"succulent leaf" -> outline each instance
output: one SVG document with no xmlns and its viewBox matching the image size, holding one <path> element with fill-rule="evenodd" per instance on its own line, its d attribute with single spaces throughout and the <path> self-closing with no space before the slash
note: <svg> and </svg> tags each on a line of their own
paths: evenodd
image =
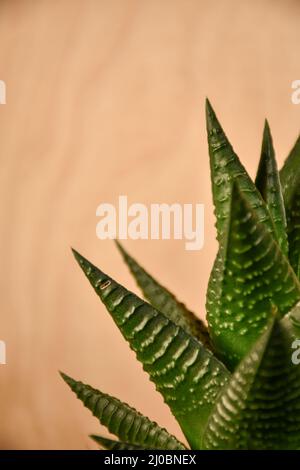
<svg viewBox="0 0 300 470">
<path fill-rule="evenodd" d="M 295 339 L 299 339 L 300 341 L 300 303 L 298 302 L 291 310 L 290 312 L 289 312 L 283 317 L 282 322 L 287 329 L 289 330 L 290 336 L 294 338 Z"/>
<path fill-rule="evenodd" d="M 288 231 L 289 249 L 289 256 L 290 262 L 295 272 L 300 280 L 300 188 L 295 192 L 293 200 L 291 205 L 288 211 L 288 226 L 287 233 Z"/>
<path fill-rule="evenodd" d="M 62 373 L 61 376 L 71 389 L 89 410 L 99 419 L 100 423 L 107 427 L 110 432 L 118 437 L 123 441 L 131 445 L 136 445 L 151 449 L 167 449 L 165 450 L 185 449 L 184 445 L 179 442 L 175 437 L 171 435 L 165 430 L 126 404 L 111 396 L 93 388 Z"/>
<path fill-rule="evenodd" d="M 207 99 L 206 104 L 206 115 L 211 174 L 213 198 L 215 208 L 217 235 L 220 244 L 222 245 L 224 238 L 224 234 L 226 240 L 227 221 L 230 214 L 232 186 L 234 179 L 239 183 L 240 191 L 243 193 L 252 209 L 256 212 L 259 222 L 264 223 L 270 232 L 274 233 L 274 227 L 268 210 L 259 192 L 254 184 L 234 151 L 223 130 L 209 101 Z"/>
<path fill-rule="evenodd" d="M 203 428 L 210 413 L 217 394 L 229 378 L 229 373 L 223 364 L 214 357 L 201 343 L 147 303 L 126 289 L 93 265 L 78 253 L 73 250 L 79 264 L 125 338 L 136 353 L 138 360 L 142 362 L 145 371 L 149 374 L 157 389 L 163 396 L 181 427 L 192 448 L 199 448 Z"/>
<path fill-rule="evenodd" d="M 90 437 L 98 444 L 103 448 L 107 450 L 145 450 L 144 448 L 119 441 L 113 440 L 96 435 L 91 435 Z"/>
<path fill-rule="evenodd" d="M 300 136 L 299 136 L 293 148 L 285 162 L 280 172 L 280 177 L 282 188 L 287 220 L 287 229 L 289 245 L 289 258 L 292 266 L 299 279 L 300 277 Z"/>
<path fill-rule="evenodd" d="M 286 209 L 288 210 L 291 205 L 294 198 L 295 193 L 298 189 L 300 184 L 300 134 L 294 146 L 288 156 L 280 172 L 280 177 L 282 189 L 283 196 Z"/>
<path fill-rule="evenodd" d="M 279 175 L 276 163 L 272 137 L 269 125 L 266 119 L 264 130 L 260 161 L 256 178 L 255 183 L 263 198 L 266 203 L 273 221 L 276 238 L 283 253 L 287 256 L 288 254 L 288 246 L 286 230 L 286 220 L 285 211 Z"/>
<path fill-rule="evenodd" d="M 300 284 L 286 257 L 282 253 L 276 241 L 263 224 L 259 222 L 257 215 L 252 209 L 236 182 L 233 186 L 231 211 L 228 226 L 227 242 L 224 246 L 224 261 L 220 259 L 218 268 L 221 272 L 222 284 L 216 283 L 216 294 L 218 301 L 208 299 L 208 319 L 214 344 L 221 357 L 230 368 L 234 368 L 247 353 L 266 327 L 270 314 L 270 301 L 277 306 L 282 315 L 287 314 L 300 298 Z"/>
<path fill-rule="evenodd" d="M 271 318 L 267 329 L 254 346 L 250 352 L 242 361 L 218 398 L 216 405 L 208 422 L 204 437 L 204 447 L 211 449 L 263 449 L 268 450 L 287 449 L 300 449 L 300 368 L 291 362 L 291 346 L 293 339 L 283 323 L 276 318 Z"/>
<path fill-rule="evenodd" d="M 184 304 L 178 301 L 173 294 L 160 284 L 136 262 L 122 246 L 119 242 L 116 242 L 125 262 L 129 268 L 144 296 L 154 308 L 163 313 L 163 314 L 177 325 L 181 327 L 189 334 L 197 338 L 207 347 L 211 349 L 210 337 L 206 325 L 193 313 L 186 308 Z"/>
<path fill-rule="evenodd" d="M 209 330 L 213 339 L 217 336 L 219 332 L 214 330 L 218 323 L 226 323 L 225 319 L 220 319 L 220 312 L 221 298 L 224 282 L 223 276 L 225 271 L 225 244 L 228 237 L 228 220 L 230 216 L 233 183 L 236 182 L 249 205 L 255 213 L 258 220 L 271 233 L 276 236 L 274 225 L 267 207 L 260 193 L 244 168 L 226 136 L 208 99 L 206 102 L 206 117 L 210 162 L 213 200 L 215 208 L 217 236 L 219 243 L 219 249 L 211 273 L 208 284 L 206 299 L 207 317 L 209 325 Z"/>
</svg>

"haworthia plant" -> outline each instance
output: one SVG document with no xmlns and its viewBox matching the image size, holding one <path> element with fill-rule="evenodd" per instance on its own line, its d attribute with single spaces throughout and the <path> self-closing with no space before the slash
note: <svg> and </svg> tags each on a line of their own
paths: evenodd
<svg viewBox="0 0 300 470">
<path fill-rule="evenodd" d="M 292 359 L 295 341 L 300 335 L 300 141 L 299 138 L 279 174 L 277 167 L 270 129 L 266 121 L 264 132 L 261 155 L 255 182 L 252 181 L 229 142 L 208 100 L 206 112 L 213 198 L 215 207 L 217 234 L 219 248 L 207 289 L 207 315 L 208 327 L 147 272 L 118 244 L 119 249 L 143 293 L 146 301 L 129 291 L 74 250 L 75 258 L 117 326 L 177 420 L 191 449 L 300 449 L 300 367 Z M 158 425 L 120 400 L 62 374 L 63 378 L 81 401 L 116 438 L 90 436 L 100 447 L 111 450 L 172 449 L 185 449 L 185 445 Z"/>
</svg>

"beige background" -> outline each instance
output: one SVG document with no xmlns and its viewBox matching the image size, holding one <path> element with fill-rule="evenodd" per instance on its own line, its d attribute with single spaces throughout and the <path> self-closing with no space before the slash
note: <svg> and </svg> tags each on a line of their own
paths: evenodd
<svg viewBox="0 0 300 470">
<path fill-rule="evenodd" d="M 73 246 L 129 288 L 136 289 L 112 242 L 97 240 L 95 209 L 102 202 L 116 202 L 119 194 L 127 194 L 130 202 L 194 202 L 204 202 L 206 207 L 205 248 L 199 252 L 186 252 L 182 241 L 127 241 L 126 246 L 141 262 L 194 310 L 204 317 L 205 290 L 216 247 L 212 212 L 204 115 L 204 96 L 209 95 L 234 146 L 253 176 L 257 164 L 264 116 L 270 120 L 279 162 L 283 161 L 299 130 L 300 106 L 291 104 L 291 81 L 300 79 L 299 60 L 299 1 L 259 0 L 254 1 L 150 0 L 0 0 L 0 78 L 7 83 L 7 104 L 0 107 L 1 314 L 0 338 L 7 343 L 8 364 L 0 367 L 0 448 L 94 448 L 87 435 L 98 430 L 97 422 L 63 384 L 56 371 L 60 369 L 123 399 L 180 436 L 178 427 L 164 404 L 74 262 L 69 247 Z"/>
</svg>

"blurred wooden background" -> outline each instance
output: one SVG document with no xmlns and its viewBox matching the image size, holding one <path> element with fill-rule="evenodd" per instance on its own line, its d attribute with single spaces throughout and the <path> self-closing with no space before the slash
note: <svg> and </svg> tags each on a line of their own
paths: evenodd
<svg viewBox="0 0 300 470">
<path fill-rule="evenodd" d="M 299 131 L 300 108 L 291 103 L 291 81 L 300 78 L 299 59 L 299 1 L 260 0 L 211 2 L 198 0 L 0 0 L 0 78 L 7 84 L 7 104 L 0 106 L 1 305 L 0 338 L 7 343 L 7 366 L 0 366 L 0 448 L 81 448 L 95 448 L 86 435 L 98 431 L 98 425 L 57 376 L 60 369 L 130 403 L 180 436 L 177 425 L 118 332 L 72 258 L 71 245 L 130 288 L 137 290 L 112 242 L 96 239 L 96 207 L 102 202 L 116 202 L 119 194 L 127 194 L 129 202 L 204 203 L 206 211 L 205 246 L 201 252 L 186 252 L 181 241 L 127 241 L 126 246 L 147 268 L 204 318 L 206 284 L 216 249 L 211 200 L 204 114 L 204 97 L 208 95 L 237 151 L 253 176 L 258 161 L 264 117 L 269 117 L 279 162 L 282 162 Z"/>
</svg>

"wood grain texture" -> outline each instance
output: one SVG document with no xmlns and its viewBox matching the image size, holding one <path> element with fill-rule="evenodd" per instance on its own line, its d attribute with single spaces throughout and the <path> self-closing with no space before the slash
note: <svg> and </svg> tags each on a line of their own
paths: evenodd
<svg viewBox="0 0 300 470">
<path fill-rule="evenodd" d="M 177 425 L 92 291 L 73 260 L 69 247 L 73 246 L 125 285 L 137 291 L 112 242 L 96 239 L 96 207 L 102 202 L 116 202 L 120 194 L 127 194 L 130 202 L 180 202 L 204 202 L 206 207 L 205 248 L 200 252 L 186 252 L 181 241 L 127 241 L 126 246 L 145 266 L 203 317 L 206 285 L 216 248 L 209 180 L 209 170 L 204 117 L 204 96 L 210 97 L 237 151 L 253 176 L 258 162 L 264 117 L 269 118 L 279 162 L 283 161 L 299 130 L 300 107 L 291 104 L 291 82 L 299 77 L 299 3 L 295 1 L 238 1 L 210 2 L 202 0 L 0 0 L 0 78 L 7 84 L 7 104 L 0 106 L 1 313 L 0 338 L 6 341 L 8 365 L 0 367 L 0 448 L 95 448 L 86 435 L 99 431 L 97 423 L 72 395 L 57 374 L 60 369 L 126 401 L 181 436 Z"/>
</svg>

